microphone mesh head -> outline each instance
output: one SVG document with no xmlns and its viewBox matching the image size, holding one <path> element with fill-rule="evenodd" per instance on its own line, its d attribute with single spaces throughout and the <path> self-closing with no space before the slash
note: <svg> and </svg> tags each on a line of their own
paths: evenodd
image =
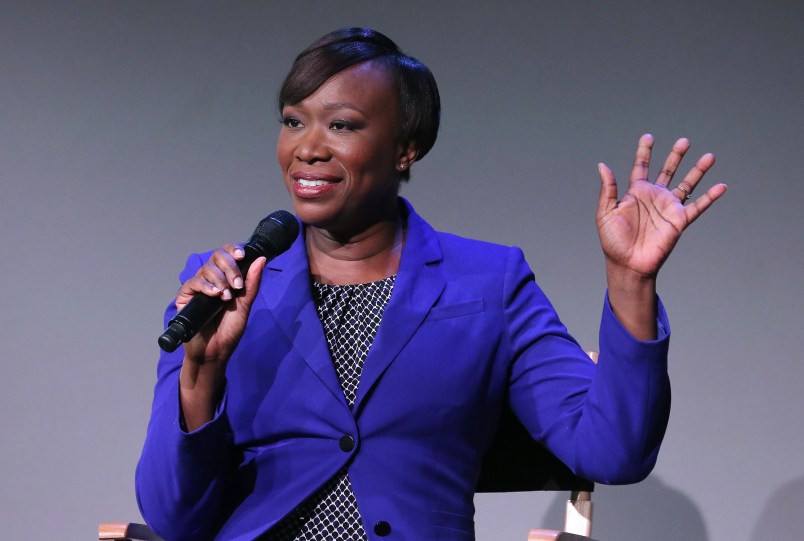
<svg viewBox="0 0 804 541">
<path fill-rule="evenodd" d="M 272 213 L 261 221 L 256 228 L 253 234 L 252 239 L 261 245 L 267 245 L 274 251 L 274 255 L 282 253 L 288 249 L 295 240 L 299 233 L 299 225 L 297 220 L 290 212 L 283 210 L 279 210 Z"/>
</svg>

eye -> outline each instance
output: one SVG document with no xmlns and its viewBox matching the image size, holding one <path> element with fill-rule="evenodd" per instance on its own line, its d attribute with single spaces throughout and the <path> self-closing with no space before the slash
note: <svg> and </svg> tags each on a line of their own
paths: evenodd
<svg viewBox="0 0 804 541">
<path fill-rule="evenodd" d="M 291 128 L 298 128 L 302 126 L 301 122 L 297 118 L 290 116 L 285 116 L 281 119 L 281 123 L 286 127 Z"/>
<path fill-rule="evenodd" d="M 331 122 L 330 129 L 334 131 L 351 131 L 355 129 L 355 126 L 351 123 L 341 120 L 336 120 Z"/>
</svg>

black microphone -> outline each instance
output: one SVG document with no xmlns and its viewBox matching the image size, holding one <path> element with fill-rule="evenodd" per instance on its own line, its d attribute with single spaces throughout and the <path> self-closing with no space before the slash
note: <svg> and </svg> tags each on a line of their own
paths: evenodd
<svg viewBox="0 0 804 541">
<path fill-rule="evenodd" d="M 258 258 L 264 256 L 269 261 L 289 249 L 299 234 L 299 224 L 292 214 L 282 209 L 270 214 L 259 223 L 252 236 L 243 247 L 245 257 L 236 263 L 244 277 L 250 265 Z M 170 320 L 168 327 L 158 339 L 158 343 L 162 350 L 169 352 L 175 351 L 181 343 L 187 342 L 225 306 L 226 302 L 219 297 L 212 297 L 199 293 L 192 298 L 179 313 Z"/>
</svg>

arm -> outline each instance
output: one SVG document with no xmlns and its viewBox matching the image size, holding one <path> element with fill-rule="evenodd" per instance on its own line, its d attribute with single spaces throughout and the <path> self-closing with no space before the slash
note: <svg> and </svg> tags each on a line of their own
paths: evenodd
<svg viewBox="0 0 804 541">
<path fill-rule="evenodd" d="M 512 408 L 534 438 L 544 444 L 577 474 L 592 481 L 610 484 L 635 482 L 647 476 L 655 463 L 669 412 L 670 389 L 666 369 L 666 356 L 669 336 L 665 331 L 658 341 L 639 341 L 617 320 L 606 298 L 601 321 L 600 358 L 596 366 L 569 334 L 547 299 L 534 281 L 532 273 L 517 249 L 509 260 L 504 287 L 507 341 L 512 360 L 509 399 Z M 669 328 L 662 306 L 657 300 L 658 324 L 663 331 Z"/>
<path fill-rule="evenodd" d="M 513 359 L 511 405 L 536 439 L 542 441 L 578 474 L 595 481 L 613 484 L 639 481 L 652 471 L 669 416 L 670 388 L 666 368 L 669 326 L 656 292 L 656 275 L 687 227 L 727 190 L 724 184 L 717 184 L 687 206 L 683 205 L 714 162 L 714 155 L 704 154 L 676 189 L 667 188 L 690 144 L 684 138 L 676 142 L 655 183 L 648 182 L 648 168 L 653 142 L 652 136 L 644 135 L 640 140 L 628 190 L 618 202 L 616 180 L 608 167 L 600 163 L 601 189 L 596 219 L 606 262 L 608 289 L 600 330 L 600 358 L 597 367 L 585 359 L 564 328 L 522 262 L 511 265 L 506 280 L 506 309 Z"/>
<path fill-rule="evenodd" d="M 211 296 L 219 296 L 224 300 L 231 300 L 230 304 L 223 310 L 190 341 L 183 347 L 184 357 L 179 378 L 179 387 L 184 421 L 188 431 L 193 431 L 212 419 L 225 385 L 225 373 L 226 365 L 244 332 L 253 301 L 259 289 L 261 274 L 266 258 L 258 258 L 250 267 L 244 281 L 235 261 L 244 257 L 244 252 L 240 247 L 230 244 L 214 252 L 206 263 L 189 280 L 185 281 L 177 296 L 176 309 L 180 311 L 194 295 L 201 293 Z M 244 293 L 239 296 L 232 292 Z"/>
<path fill-rule="evenodd" d="M 251 305 L 259 286 L 259 278 L 264 260 L 255 262 L 250 269 L 244 283 L 237 274 L 221 270 L 218 261 L 237 257 L 235 246 L 216 251 L 203 266 L 200 256 L 191 256 L 182 275 L 183 284 L 175 303 L 167 309 L 165 316 L 166 323 L 199 291 L 232 299 L 231 289 L 245 288 L 247 292 L 236 300 L 192 340 L 172 353 L 161 353 L 152 411 L 145 443 L 136 473 L 136 493 L 141 512 L 151 527 L 166 538 L 202 540 L 211 537 L 220 525 L 226 479 L 232 462 L 231 434 L 223 403 L 226 363 L 242 335 Z"/>
</svg>

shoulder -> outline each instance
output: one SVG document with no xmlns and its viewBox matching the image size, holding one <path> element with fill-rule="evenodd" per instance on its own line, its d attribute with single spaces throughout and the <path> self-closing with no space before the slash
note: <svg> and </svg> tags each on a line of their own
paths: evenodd
<svg viewBox="0 0 804 541">
<path fill-rule="evenodd" d="M 519 247 L 500 244 L 487 241 L 469 238 L 451 233 L 441 232 L 433 232 L 441 251 L 440 267 L 445 276 L 462 277 L 469 280 L 487 282 L 501 287 L 513 280 L 517 283 L 520 279 L 534 280 L 533 272 L 522 251 Z"/>
<path fill-rule="evenodd" d="M 503 270 L 511 261 L 524 260 L 521 250 L 517 247 L 469 238 L 448 232 L 437 231 L 419 215 L 415 211 L 408 201 L 403 200 L 408 214 L 408 240 L 415 246 L 414 250 L 421 253 L 424 259 L 431 262 L 438 260 L 443 264 L 450 266 L 456 265 L 460 268 L 467 270 L 490 270 L 494 269 Z"/>
<path fill-rule="evenodd" d="M 443 232 L 434 232 L 442 249 L 445 260 L 459 258 L 468 264 L 487 266 L 505 265 L 506 261 L 516 253 L 521 253 L 520 248 L 465 237 L 451 233 Z"/>
</svg>

